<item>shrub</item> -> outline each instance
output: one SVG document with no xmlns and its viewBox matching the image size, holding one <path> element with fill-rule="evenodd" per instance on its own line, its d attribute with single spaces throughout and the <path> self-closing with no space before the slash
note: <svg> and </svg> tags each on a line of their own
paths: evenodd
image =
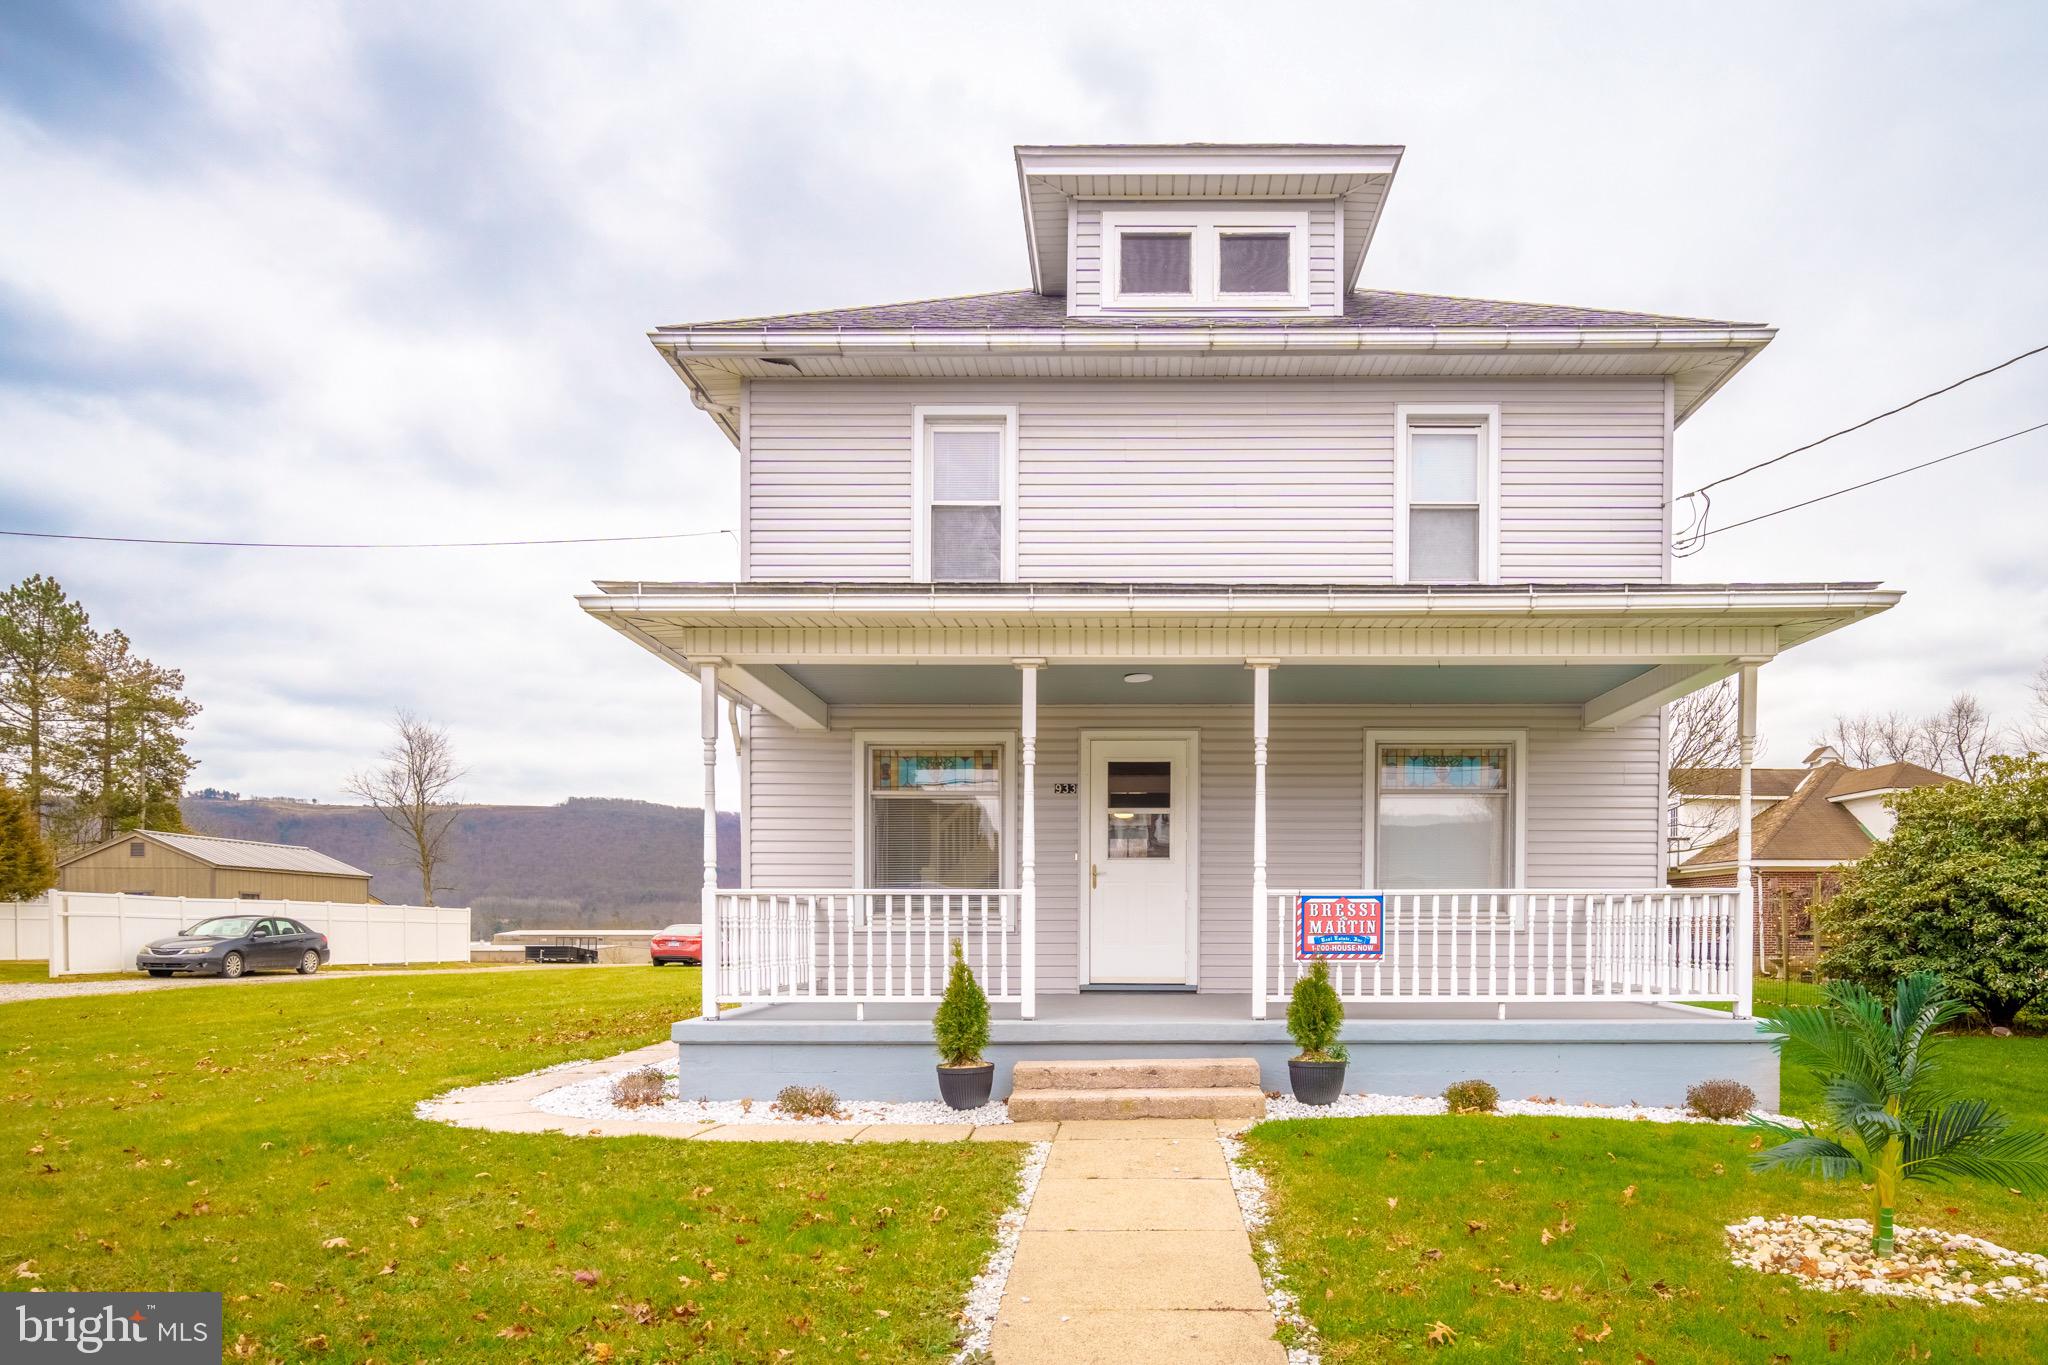
<svg viewBox="0 0 2048 1365">
<path fill-rule="evenodd" d="M 1479 1079 L 1457 1081 L 1446 1087 L 1442 1095 L 1451 1113 L 1491 1113 L 1497 1110 L 1499 1092 L 1493 1084 Z"/>
<path fill-rule="evenodd" d="M 1870 991 L 1887 992 L 1898 979 L 1920 972 L 1937 973 L 1960 1000 L 1994 1026 L 2011 1028 L 2019 1012 L 2048 993 L 2048 814 L 2048 758 L 1993 757 L 1979 780 L 1912 789 L 1886 798 L 1898 816 L 1893 833 L 1845 872 L 1840 893 L 1818 908 L 1819 930 L 1830 947 L 1820 964 L 1824 975 L 1857 981 Z"/>
<path fill-rule="evenodd" d="M 1342 1003 L 1330 982 L 1327 963 L 1319 960 L 1314 962 L 1309 972 L 1295 981 L 1287 1014 L 1287 1031 L 1301 1052 L 1294 1060 L 1310 1062 L 1346 1061 L 1347 1054 L 1339 1038 L 1343 1022 Z"/>
<path fill-rule="evenodd" d="M 1690 1087 L 1686 1094 L 1685 1107 L 1692 1114 L 1705 1119 L 1722 1120 L 1742 1118 L 1756 1107 L 1756 1095 L 1750 1087 L 1732 1079 L 1718 1078 L 1701 1082 Z"/>
<path fill-rule="evenodd" d="M 629 1071 L 618 1077 L 612 1088 L 611 1101 L 620 1108 L 637 1108 L 659 1105 L 664 1101 L 667 1077 L 659 1068 L 648 1066 Z"/>
<path fill-rule="evenodd" d="M 56 865 L 50 848 L 41 831 L 40 823 L 26 798 L 11 787 L 0 785 L 0 901 L 26 900 L 38 896 L 56 883 Z"/>
<path fill-rule="evenodd" d="M 839 1109 L 839 1098 L 829 1088 L 792 1085 L 781 1089 L 776 1098 L 774 1107 L 783 1113 L 796 1117 L 821 1118 L 837 1116 Z"/>
<path fill-rule="evenodd" d="M 961 942 L 954 939 L 952 946 L 953 960 L 945 992 L 934 1016 L 933 1028 L 935 1041 L 943 1067 L 977 1066 L 983 1063 L 982 1052 L 989 1043 L 989 1006 L 984 992 L 965 961 Z"/>
<path fill-rule="evenodd" d="M 1933 973 L 1919 973 L 1899 981 L 1891 1006 L 1858 984 L 1837 981 L 1824 987 L 1824 1005 L 1789 1007 L 1765 1024 L 1785 1059 L 1805 1062 L 1821 1082 L 1823 1120 L 1795 1128 L 1752 1114 L 1750 1125 L 1783 1141 L 1753 1157 L 1753 1168 L 1809 1171 L 1827 1179 L 1860 1178 L 1871 1192 L 1874 1255 L 1888 1258 L 1894 1251 L 1894 1211 L 1903 1183 L 1971 1177 L 2022 1192 L 2048 1192 L 2048 1135 L 2012 1130 L 2009 1118 L 1981 1098 L 1960 1096 L 1950 1090 L 1942 1063 L 1946 1042 L 1939 1032 L 1968 1011 Z"/>
</svg>

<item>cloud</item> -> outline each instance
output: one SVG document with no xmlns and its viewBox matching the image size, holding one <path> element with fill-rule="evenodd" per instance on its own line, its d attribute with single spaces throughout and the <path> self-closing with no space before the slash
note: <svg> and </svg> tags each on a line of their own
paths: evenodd
<svg viewBox="0 0 2048 1365">
<path fill-rule="evenodd" d="M 2037 240 L 2048 153 L 2043 20 L 2028 8 L 1933 13 L 1764 6 L 1434 8 L 1056 4 L 1013 13 L 958 6 L 163 5 L 23 7 L 0 52 L 0 522 L 46 529 L 250 539 L 463 539 L 707 529 L 737 522 L 736 458 L 644 341 L 652 324 L 1014 287 L 1027 279 L 1009 145 L 1066 139 L 1369 139 L 1411 148 L 1366 272 L 1371 285 L 1773 320 L 1782 338 L 1679 434 L 1682 485 L 1732 470 L 2038 341 L 2048 274 Z M 693 686 L 578 613 L 571 598 L 593 577 L 726 577 L 735 568 L 727 540 L 518 551 L 293 554 L 12 542 L 0 544 L 0 576 L 49 571 L 191 683 L 202 784 L 327 797 L 379 747 L 389 707 L 406 705 L 453 727 L 479 798 L 552 800 L 576 793 L 695 799 Z M 1681 571 L 1692 578 L 1884 578 L 1912 590 L 1901 610 L 1808 647 L 1764 670 L 1764 728 L 1785 755 L 1840 709 L 1929 709 L 1965 685 L 2008 714 L 2048 640 L 2038 517 L 2047 483 L 2039 438 L 1716 539 Z M 2039 419 L 2040 368 L 2015 373 L 1716 493 L 1724 523 Z"/>
</svg>

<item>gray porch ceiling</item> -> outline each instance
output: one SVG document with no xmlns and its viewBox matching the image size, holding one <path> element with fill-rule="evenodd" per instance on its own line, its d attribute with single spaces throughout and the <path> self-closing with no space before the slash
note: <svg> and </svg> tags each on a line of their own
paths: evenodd
<svg viewBox="0 0 2048 1365">
<path fill-rule="evenodd" d="M 1297 664 L 1273 670 L 1270 697 L 1275 704 L 1581 704 L 1651 671 L 1648 664 L 1438 665 Z M 788 665 L 787 674 L 829 704 L 1017 705 L 1020 694 L 1018 671 L 1009 665 L 893 664 Z M 1243 666 L 1134 664 L 1054 666 L 1040 671 L 1040 705 L 1250 705 L 1253 677 Z M 1151 672 L 1150 683 L 1125 683 L 1126 672 Z"/>
</svg>

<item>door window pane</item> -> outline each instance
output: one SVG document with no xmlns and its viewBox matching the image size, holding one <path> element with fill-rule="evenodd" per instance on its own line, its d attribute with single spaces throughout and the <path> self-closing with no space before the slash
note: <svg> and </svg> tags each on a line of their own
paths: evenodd
<svg viewBox="0 0 2048 1365">
<path fill-rule="evenodd" d="M 1106 856 L 1111 859 L 1171 858 L 1172 761 L 1111 761 L 1106 764 Z"/>
<path fill-rule="evenodd" d="M 1000 578 L 1002 509 L 998 506 L 934 506 L 930 509 L 932 542 L 931 571 L 934 581 L 993 581 Z"/>
<path fill-rule="evenodd" d="M 1413 508 L 1409 514 L 1409 579 L 1416 581 L 1476 581 L 1478 577 L 1479 509 Z"/>
<path fill-rule="evenodd" d="M 1106 836 L 1107 857 L 1113 860 L 1136 859 L 1163 859 L 1171 857 L 1170 812 L 1122 809 L 1109 811 Z"/>
<path fill-rule="evenodd" d="M 1409 433 L 1412 480 L 1411 503 L 1477 504 L 1479 500 L 1478 464 L 1479 432 L 1469 429 L 1414 429 Z"/>
<path fill-rule="evenodd" d="M 1257 234 L 1223 234 L 1219 239 L 1220 291 L 1226 293 L 1288 293 L 1291 287 L 1289 260 L 1290 237 L 1287 233 Z"/>
<path fill-rule="evenodd" d="M 1191 235 L 1183 233 L 1122 233 L 1119 238 L 1120 292 L 1128 294 L 1163 294 L 1183 295 L 1191 293 Z"/>
<path fill-rule="evenodd" d="M 933 483 L 932 496 L 936 501 L 996 503 L 1001 500 L 1000 473 L 1002 450 L 1002 428 L 992 426 L 981 429 L 932 430 Z"/>
</svg>

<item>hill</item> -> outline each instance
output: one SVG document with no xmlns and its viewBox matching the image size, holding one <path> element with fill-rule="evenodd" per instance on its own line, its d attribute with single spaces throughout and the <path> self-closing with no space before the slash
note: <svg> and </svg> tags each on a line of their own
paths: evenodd
<svg viewBox="0 0 2048 1365">
<path fill-rule="evenodd" d="M 511 928 L 652 927 L 696 919 L 701 879 L 701 815 L 698 810 L 625 799 L 573 798 L 555 806 L 466 805 L 458 815 L 439 904 L 470 906 L 476 936 Z M 181 804 L 185 822 L 193 832 L 309 846 L 374 873 L 371 892 L 389 903 L 416 903 L 420 898 L 417 875 L 407 864 L 397 836 L 366 806 L 330 805 L 291 799 L 187 796 Z M 739 816 L 722 811 L 718 817 L 721 882 L 737 884 Z"/>
</svg>

